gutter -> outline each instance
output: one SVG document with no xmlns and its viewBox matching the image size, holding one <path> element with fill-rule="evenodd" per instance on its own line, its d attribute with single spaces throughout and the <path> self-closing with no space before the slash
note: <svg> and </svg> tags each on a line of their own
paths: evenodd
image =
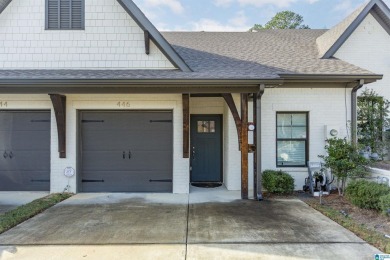
<svg viewBox="0 0 390 260">
<path fill-rule="evenodd" d="M 261 151 L 262 145 L 262 118 L 261 116 L 262 112 L 261 105 L 262 97 L 265 91 L 266 86 L 265 84 L 261 84 L 259 88 L 259 92 L 257 93 L 256 114 L 256 165 L 256 169 L 257 187 L 257 195 L 256 199 L 259 201 L 263 201 L 262 186 L 262 149 Z"/>
<path fill-rule="evenodd" d="M 351 94 L 351 138 L 352 144 L 357 145 L 358 141 L 357 134 L 357 92 L 364 86 L 365 82 L 362 78 L 357 84 L 355 87 L 353 87 Z"/>
<path fill-rule="evenodd" d="M 361 79 L 365 80 L 365 84 L 372 83 L 377 81 L 383 79 L 383 74 L 358 74 L 354 75 L 348 74 L 279 74 L 280 78 L 284 80 L 285 83 L 308 82 L 325 82 L 353 82 Z"/>
<path fill-rule="evenodd" d="M 127 94 L 134 93 L 132 94 L 173 93 L 191 93 L 195 94 L 210 93 L 253 93 L 258 91 L 259 81 L 263 84 L 279 85 L 284 82 L 279 79 L 195 79 L 160 79 L 152 80 L 148 79 L 142 80 L 138 79 L 105 79 L 101 80 L 97 79 L 26 79 L 19 80 L 15 79 L 0 80 L 0 93 L 15 94 L 46 94 L 51 93 L 74 94 Z"/>
<path fill-rule="evenodd" d="M 278 79 L 187 79 L 183 78 L 171 79 L 0 79 L 0 87 L 5 85 L 20 86 L 32 86 L 30 87 L 39 86 L 59 86 L 76 87 L 81 86 L 85 87 L 96 86 L 124 86 L 124 87 L 132 85 L 141 86 L 162 86 L 193 85 L 207 86 L 214 85 L 221 85 L 232 86 L 247 85 L 258 86 L 259 81 L 265 84 L 282 84 L 284 80 Z"/>
</svg>

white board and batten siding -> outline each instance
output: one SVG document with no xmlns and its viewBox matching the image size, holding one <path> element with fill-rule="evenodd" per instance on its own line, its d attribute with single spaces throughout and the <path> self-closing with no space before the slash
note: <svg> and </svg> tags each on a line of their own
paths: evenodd
<svg viewBox="0 0 390 260">
<path fill-rule="evenodd" d="M 150 45 L 150 55 L 145 55 L 145 44 L 143 31 L 116 0 L 85 0 L 85 30 L 45 30 L 45 0 L 13 0 L 0 16 L 0 69 L 147 69 L 175 69 L 171 63 L 152 41 Z"/>
</svg>

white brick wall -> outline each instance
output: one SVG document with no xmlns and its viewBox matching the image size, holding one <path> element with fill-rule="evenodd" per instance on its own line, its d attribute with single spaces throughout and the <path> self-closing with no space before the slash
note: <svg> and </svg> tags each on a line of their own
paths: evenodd
<svg viewBox="0 0 390 260">
<path fill-rule="evenodd" d="M 224 165 L 224 183 L 228 190 L 241 190 L 241 154 L 239 150 L 238 141 L 238 136 L 236 128 L 235 122 L 229 108 L 225 101 L 224 110 Z M 233 97 L 238 110 L 240 111 L 240 94 L 233 94 Z"/>
<path fill-rule="evenodd" d="M 77 148 L 76 138 L 77 130 L 77 110 L 113 110 L 124 109 L 117 106 L 118 101 L 129 101 L 131 110 L 154 109 L 173 110 L 174 126 L 173 193 L 189 193 L 189 159 L 182 159 L 182 101 L 181 94 L 141 95 L 67 95 L 67 159 L 58 159 L 58 144 L 56 123 L 49 95 L 8 95 L 0 94 L 0 101 L 7 101 L 9 106 L 5 109 L 52 109 L 51 136 L 51 192 L 62 192 L 68 183 L 67 178 L 63 176 L 63 170 L 67 167 L 77 168 L 77 158 L 76 154 Z M 267 89 L 262 100 L 262 125 L 263 129 L 262 140 L 262 169 L 276 169 L 276 147 L 275 143 L 276 133 L 275 123 L 277 111 L 304 111 L 309 112 L 310 120 L 310 160 L 319 161 L 318 154 L 324 154 L 325 136 L 325 125 L 338 129 L 340 133 L 339 138 L 347 135 L 346 121 L 350 119 L 350 95 L 351 89 L 288 89 Z M 223 114 L 224 182 L 228 190 L 240 190 L 241 184 L 241 157 L 238 147 L 238 140 L 235 122 L 229 109 L 222 98 L 191 98 L 190 109 L 192 114 Z M 297 190 L 302 188 L 307 172 L 307 168 L 282 168 L 295 177 Z M 252 189 L 253 181 L 253 156 L 249 155 L 249 188 Z M 77 187 L 76 178 L 70 179 L 71 191 L 75 192 Z M 234 99 L 239 110 L 240 106 L 240 94 L 233 94 Z M 250 102 L 250 122 L 252 119 L 252 106 Z"/>
<path fill-rule="evenodd" d="M 349 129 L 347 131 L 347 121 L 350 121 L 351 107 L 350 101 L 351 99 L 351 89 L 342 89 L 344 88 L 334 89 L 288 89 L 284 88 L 282 89 L 266 89 L 265 93 L 262 100 L 262 169 L 276 169 L 276 112 L 287 112 L 289 111 L 296 112 L 300 111 L 305 112 L 309 112 L 309 129 L 310 133 L 309 142 L 309 161 L 320 161 L 318 155 L 324 154 L 325 138 L 325 125 L 338 129 L 340 138 L 347 136 Z M 295 179 L 296 189 L 301 190 L 304 183 L 304 180 L 307 176 L 307 168 L 282 168 L 282 170 L 289 172 Z"/>
<path fill-rule="evenodd" d="M 369 70 L 375 73 L 384 74 L 383 80 L 368 85 L 367 88 L 372 88 L 381 95 L 390 100 L 390 36 L 370 13 L 338 51 L 335 55 L 335 57 Z"/>
<path fill-rule="evenodd" d="M 45 30 L 45 0 L 13 0 L 0 16 L 0 69 L 147 69 L 174 69 L 174 67 L 152 41 L 150 55 L 145 54 L 144 36 L 143 32 L 116 0 L 85 0 L 85 30 Z"/>
</svg>

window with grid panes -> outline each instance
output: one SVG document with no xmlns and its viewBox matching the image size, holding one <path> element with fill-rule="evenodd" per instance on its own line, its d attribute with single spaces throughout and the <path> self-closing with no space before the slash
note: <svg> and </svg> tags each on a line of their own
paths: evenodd
<svg viewBox="0 0 390 260">
<path fill-rule="evenodd" d="M 277 115 L 277 127 L 276 125 L 277 137 L 276 141 L 277 149 L 277 167 L 304 167 L 307 165 L 308 155 L 308 113 L 302 113 L 278 112 Z"/>
</svg>

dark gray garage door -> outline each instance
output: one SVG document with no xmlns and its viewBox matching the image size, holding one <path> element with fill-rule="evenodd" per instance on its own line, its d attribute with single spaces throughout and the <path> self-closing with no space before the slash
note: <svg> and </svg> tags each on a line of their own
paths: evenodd
<svg viewBox="0 0 390 260">
<path fill-rule="evenodd" d="M 127 111 L 115 112 L 85 112 L 81 113 L 80 119 L 81 131 L 81 153 L 82 167 L 81 188 L 83 192 L 172 192 L 173 128 L 171 112 L 131 112 Z"/>
<path fill-rule="evenodd" d="M 31 112 L 13 111 L 0 111 L 0 191 L 48 191 L 50 188 L 50 111 L 35 111 Z"/>
</svg>

